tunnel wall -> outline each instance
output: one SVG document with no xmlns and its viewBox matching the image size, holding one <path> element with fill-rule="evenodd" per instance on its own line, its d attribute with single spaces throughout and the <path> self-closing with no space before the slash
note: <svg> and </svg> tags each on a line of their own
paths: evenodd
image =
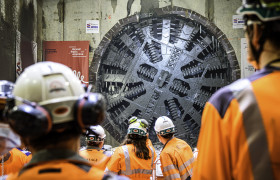
<svg viewBox="0 0 280 180">
<path fill-rule="evenodd" d="M 235 51 L 237 59 L 240 65 L 240 38 L 244 38 L 243 29 L 232 29 L 232 15 L 234 15 L 237 8 L 241 5 L 241 1 L 231 0 L 198 0 L 194 1 L 178 0 L 53 0 L 51 1 L 44 1 L 43 8 L 43 18 L 45 21 L 43 28 L 43 39 L 47 41 L 65 41 L 90 40 L 90 47 L 89 60 L 91 61 L 95 51 L 103 37 L 119 20 L 135 13 L 149 13 L 155 8 L 160 8 L 171 5 L 193 10 L 194 11 L 206 17 L 218 27 L 227 37 L 232 46 Z M 100 20 L 100 33 L 96 34 L 86 34 L 85 32 L 86 20 Z M 114 146 L 118 144 L 115 140 L 108 135 L 106 142 Z"/>
<path fill-rule="evenodd" d="M 0 0 L 0 32 L 1 36 L 0 49 L 0 78 L 11 81 L 15 81 L 17 76 L 24 68 L 33 63 L 41 60 L 41 56 L 42 50 L 41 51 L 42 35 L 42 0 Z"/>
<path fill-rule="evenodd" d="M 91 62 L 95 50 L 105 34 L 121 19 L 138 12 L 146 13 L 152 11 L 153 8 L 161 8 L 167 6 L 172 5 L 192 10 L 210 19 L 227 36 L 237 55 L 237 59 L 240 61 L 240 38 L 244 38 L 243 29 L 232 29 L 232 15 L 234 15 L 237 8 L 241 5 L 241 1 L 231 0 L 198 0 L 194 1 L 178 0 L 52 0 L 50 1 L 44 1 L 43 6 L 44 17 L 45 23 L 43 29 L 43 39 L 49 41 L 64 41 L 89 40 L 91 49 L 89 58 Z M 86 20 L 100 20 L 100 33 L 96 34 L 85 34 Z"/>
<path fill-rule="evenodd" d="M 160 8 L 172 5 L 192 10 L 206 17 L 218 27 L 227 37 L 234 49 L 240 65 L 240 38 L 244 37 L 243 29 L 232 29 L 232 15 L 236 14 L 235 11 L 241 4 L 241 0 L 198 0 L 194 1 L 178 0 L 50 0 L 46 1 L 40 0 L 0 0 L 0 32 L 1 36 L 0 51 L 0 78 L 8 80 L 15 81 L 17 76 L 17 70 L 20 72 L 23 68 L 33 62 L 42 60 L 42 41 L 67 41 L 90 40 L 90 47 L 89 60 L 91 61 L 95 50 L 104 36 L 119 20 L 135 13 L 149 13 L 155 8 Z M 100 33 L 96 34 L 85 34 L 86 20 L 100 20 Z M 17 69 L 16 59 L 23 59 L 33 60 L 26 63 L 20 64 Z M 113 146 L 117 144 L 114 139 L 107 136 L 107 142 Z"/>
</svg>

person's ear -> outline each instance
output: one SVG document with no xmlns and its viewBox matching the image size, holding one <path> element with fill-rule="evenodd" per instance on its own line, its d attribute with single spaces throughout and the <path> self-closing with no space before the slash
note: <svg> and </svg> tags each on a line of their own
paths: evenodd
<svg viewBox="0 0 280 180">
<path fill-rule="evenodd" d="M 252 31 L 251 30 L 249 34 L 248 31 L 245 35 L 247 40 L 248 48 L 247 60 L 255 69 L 259 69 L 259 66 L 255 58 L 252 50 L 253 48 L 258 51 L 260 47 L 259 41 L 261 37 L 263 32 L 261 26 L 260 26 L 256 24 L 251 25 L 253 26 Z M 251 44 L 250 42 L 251 40 Z M 254 47 L 251 47 L 252 46 Z"/>
<path fill-rule="evenodd" d="M 252 43 L 256 50 L 259 50 L 260 46 L 259 41 L 262 35 L 263 31 L 261 27 L 262 26 L 260 26 L 257 24 L 253 24 L 253 30 Z"/>
</svg>

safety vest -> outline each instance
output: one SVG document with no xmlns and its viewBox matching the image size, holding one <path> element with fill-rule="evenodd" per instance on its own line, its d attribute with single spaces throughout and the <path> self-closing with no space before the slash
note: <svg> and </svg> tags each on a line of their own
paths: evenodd
<svg viewBox="0 0 280 180">
<path fill-rule="evenodd" d="M 66 150 L 43 150 L 36 153 L 28 164 L 18 172 L 13 174 L 10 174 L 7 179 L 10 180 L 18 179 L 22 180 L 41 179 L 73 179 L 102 179 L 104 176 L 104 172 L 101 170 L 95 167 L 87 161 L 74 152 Z"/>
<path fill-rule="evenodd" d="M 280 179 L 280 95 L 280 68 L 266 67 L 247 79 L 238 80 L 232 84 L 221 89 L 213 95 L 205 107 L 202 117 L 202 123 L 198 143 L 198 150 L 199 150 L 197 162 L 192 179 L 214 179 L 218 180 L 231 179 L 241 180 L 262 179 L 268 180 L 273 179 Z"/>
<path fill-rule="evenodd" d="M 21 149 L 22 148 L 15 148 L 17 149 L 23 153 L 27 156 L 30 157 L 28 156 L 32 155 L 30 151 Z"/>
<path fill-rule="evenodd" d="M 148 138 L 146 142 L 146 146 L 152 148 L 153 152 L 156 152 L 154 146 L 152 144 L 151 140 Z"/>
<path fill-rule="evenodd" d="M 117 148 L 116 149 L 110 160 L 107 165 L 106 172 L 113 172 L 113 173 L 126 176 L 133 180 L 142 179 L 150 179 L 151 176 L 153 171 L 154 166 L 154 162 L 156 159 L 156 154 L 152 147 L 151 146 L 147 147 L 149 148 L 149 154 L 151 158 L 147 160 L 138 158 L 136 155 L 135 150 L 136 149 L 133 144 L 128 144 Z"/>
<path fill-rule="evenodd" d="M 9 150 L 10 156 L 4 163 L 1 163 L 1 159 L 0 162 L 1 165 L 0 170 L 0 174 L 2 175 L 6 175 L 12 173 L 14 173 L 20 170 L 24 165 L 30 161 L 30 160 L 29 156 L 27 156 L 22 152 L 16 148 L 13 148 L 10 152 Z"/>
<path fill-rule="evenodd" d="M 82 150 L 80 150 L 79 154 L 86 159 L 96 167 L 104 171 L 109 160 L 110 160 L 111 156 L 111 154 L 109 152 L 102 150 L 98 148 L 96 148 L 94 149 L 89 147 L 89 148 Z"/>
<path fill-rule="evenodd" d="M 171 180 L 180 180 L 180 179 L 184 180 L 192 176 L 192 171 L 194 164 L 194 159 L 191 147 L 184 141 L 175 137 L 174 137 L 166 143 L 162 150 L 160 154 L 161 168 L 164 178 L 164 179 Z"/>
<path fill-rule="evenodd" d="M 30 151 L 21 149 L 22 148 L 15 148 L 20 151 L 24 154 L 25 154 L 27 159 L 25 160 L 28 162 L 32 159 L 32 155 Z"/>
</svg>

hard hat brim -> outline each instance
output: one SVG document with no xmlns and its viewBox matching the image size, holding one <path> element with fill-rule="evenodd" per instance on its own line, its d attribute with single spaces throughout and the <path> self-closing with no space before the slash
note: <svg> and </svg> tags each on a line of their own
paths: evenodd
<svg viewBox="0 0 280 180">
<path fill-rule="evenodd" d="M 260 20 L 264 22 L 269 21 L 271 21 L 280 20 L 280 11 L 270 8 L 257 8 L 241 6 L 237 9 L 236 13 L 242 15 L 256 15 Z"/>
</svg>

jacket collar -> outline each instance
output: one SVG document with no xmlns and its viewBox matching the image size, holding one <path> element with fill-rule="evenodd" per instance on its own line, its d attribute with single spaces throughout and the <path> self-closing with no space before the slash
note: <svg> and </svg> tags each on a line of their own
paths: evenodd
<svg viewBox="0 0 280 180">
<path fill-rule="evenodd" d="M 165 144 L 162 149 L 162 151 L 165 147 L 171 140 L 175 138 L 174 136 L 168 140 Z"/>
<path fill-rule="evenodd" d="M 67 149 L 45 149 L 40 151 L 39 151 L 33 155 L 31 161 L 27 164 L 35 164 L 43 162 L 51 161 L 56 160 L 63 160 L 76 161 L 80 161 L 87 162 L 85 159 L 80 156 L 75 152 Z"/>
</svg>

